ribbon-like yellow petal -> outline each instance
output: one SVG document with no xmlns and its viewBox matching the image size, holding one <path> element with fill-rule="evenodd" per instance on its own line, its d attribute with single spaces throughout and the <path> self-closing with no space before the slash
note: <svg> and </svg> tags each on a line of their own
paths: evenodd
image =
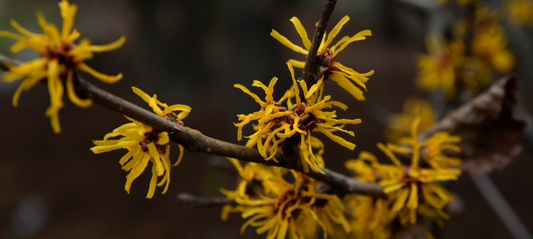
<svg viewBox="0 0 533 239">
<path fill-rule="evenodd" d="M 325 43 L 326 48 L 332 41 L 340 31 L 346 22 L 350 19 L 348 16 L 344 16 L 335 26 L 332 30 L 327 37 L 327 39 Z"/>
<path fill-rule="evenodd" d="M 69 72 L 67 78 L 67 90 L 68 96 L 71 102 L 82 108 L 87 108 L 91 106 L 92 106 L 93 102 L 91 98 L 84 99 L 80 99 L 75 92 L 74 88 L 73 79 L 73 73 L 71 72 Z"/>
<path fill-rule="evenodd" d="M 78 66 L 78 69 L 82 71 L 86 72 L 90 74 L 94 77 L 100 80 L 105 83 L 112 84 L 118 82 L 123 76 L 123 74 L 121 73 L 116 76 L 112 76 L 106 75 L 96 71 L 84 63 L 82 62 L 80 62 Z"/>
<path fill-rule="evenodd" d="M 300 36 L 303 44 L 306 49 L 309 50 L 311 45 L 311 42 L 308 37 L 307 33 L 305 29 L 298 18 L 296 17 L 292 17 L 290 20 L 293 24 L 295 28 Z"/>
<path fill-rule="evenodd" d="M 78 8 L 76 4 L 69 4 L 67 0 L 63 0 L 59 3 L 60 11 L 63 20 L 61 38 L 65 40 L 68 39 L 71 30 L 74 24 L 74 19 L 76 12 Z"/>
<path fill-rule="evenodd" d="M 271 36 L 273 37 L 281 43 L 286 46 L 292 50 L 302 54 L 307 55 L 308 53 L 309 52 L 305 49 L 301 47 L 296 45 L 290 41 L 285 37 L 278 33 L 277 31 L 273 30 L 272 29 Z"/>
<path fill-rule="evenodd" d="M 114 50 L 120 47 L 124 44 L 126 40 L 126 36 L 124 35 L 122 35 L 119 39 L 114 42 L 104 45 L 92 45 L 88 46 L 88 50 L 94 52 L 101 52 Z"/>
</svg>

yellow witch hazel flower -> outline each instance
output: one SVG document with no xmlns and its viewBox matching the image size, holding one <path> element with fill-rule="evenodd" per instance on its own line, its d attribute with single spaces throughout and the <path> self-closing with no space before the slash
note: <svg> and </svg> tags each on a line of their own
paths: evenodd
<svg viewBox="0 0 533 239">
<path fill-rule="evenodd" d="M 390 158 L 394 165 L 381 165 L 377 166 L 383 179 L 378 183 L 384 188 L 384 192 L 390 195 L 388 197 L 394 201 L 389 215 L 398 215 L 400 222 L 404 225 L 408 223 L 413 224 L 416 222 L 416 215 L 419 202 L 419 194 L 421 194 L 425 202 L 438 209 L 442 209 L 445 205 L 453 199 L 449 191 L 436 181 L 456 180 L 461 173 L 461 169 L 444 167 L 431 163 L 434 159 L 432 156 L 440 155 L 436 153 L 448 148 L 459 149 L 447 144 L 441 144 L 447 140 L 436 140 L 431 138 L 427 141 L 419 142 L 417 138 L 417 130 L 420 122 L 420 118 L 416 118 L 411 128 L 412 136 L 400 141 L 401 144 L 407 144 L 412 147 L 402 147 L 392 144 L 384 145 L 378 142 L 378 147 Z M 395 153 L 402 154 L 411 154 L 411 166 L 404 166 L 395 155 Z M 421 158 L 430 165 L 438 167 L 430 168 L 424 168 L 420 166 L 420 162 Z M 450 142 L 456 142 L 457 137 Z M 437 143 L 432 143 L 431 140 L 438 141 Z M 432 153 L 423 153 L 426 151 Z"/>
<path fill-rule="evenodd" d="M 359 101 L 365 101 L 362 90 L 355 86 L 354 82 L 366 91 L 365 83 L 368 81 L 368 76 L 370 76 L 375 72 L 372 70 L 364 74 L 359 73 L 353 69 L 345 66 L 336 60 L 337 54 L 346 48 L 350 43 L 366 39 L 366 36 L 371 36 L 371 30 L 366 30 L 362 31 L 351 37 L 347 36 L 343 37 L 336 44 L 329 48 L 330 45 L 344 25 L 349 20 L 349 16 L 344 16 L 328 35 L 324 34 L 324 36 L 318 50 L 317 56 L 324 64 L 321 68 L 321 74 L 326 75 L 340 86 L 347 91 Z M 271 36 L 292 50 L 308 56 L 311 43 L 305 29 L 297 17 L 289 19 L 294 25 L 302 40 L 305 49 L 293 43 L 276 31 L 272 29 Z M 305 62 L 292 59 L 288 61 L 295 67 L 300 68 L 304 68 Z M 321 77 L 316 84 L 319 88 L 327 78 Z M 306 95 L 307 99 L 311 95 Z"/>
<path fill-rule="evenodd" d="M 309 166 L 313 171 L 325 173 L 319 168 L 325 166 L 321 155 L 323 151 L 323 145 L 321 141 L 316 138 L 311 136 L 311 131 L 318 131 L 323 133 L 331 139 L 343 146 L 353 150 L 356 145 L 332 133 L 336 131 L 340 131 L 345 132 L 353 136 L 355 133 L 343 129 L 345 124 L 357 124 L 362 121 L 359 119 L 336 119 L 336 111 L 323 111 L 323 109 L 330 108 L 336 106 L 346 110 L 347 106 L 340 102 L 334 101 L 330 101 L 331 96 L 322 97 L 323 87 L 311 89 L 317 94 L 309 94 L 307 86 L 305 82 L 301 80 L 299 82 L 304 95 L 311 95 L 307 103 L 301 100 L 298 84 L 294 77 L 294 71 L 291 64 L 287 62 L 293 83 L 291 90 L 287 91 L 279 101 L 274 102 L 272 94 L 277 78 L 273 78 L 268 87 L 258 81 L 254 81 L 253 86 L 262 87 L 266 94 L 266 101 L 262 101 L 258 96 L 251 92 L 244 86 L 237 84 L 235 86 L 251 96 L 262 106 L 259 111 L 246 115 L 242 114 L 238 115 L 240 123 L 234 123 L 238 128 L 238 139 L 242 140 L 242 127 L 250 122 L 254 120 L 258 120 L 258 125 L 254 127 L 255 133 L 246 137 L 250 139 L 245 146 L 250 148 L 257 145 L 258 150 L 266 160 L 274 159 L 275 154 L 280 150 L 281 144 L 285 139 L 296 135 L 299 139 L 298 145 L 303 167 L 307 173 Z M 286 107 L 282 107 L 281 103 L 290 97 L 295 97 L 296 101 L 294 105 L 289 99 Z M 319 149 L 318 156 L 313 153 L 313 148 Z"/>
<path fill-rule="evenodd" d="M 44 34 L 33 33 L 20 26 L 15 20 L 11 20 L 11 24 L 21 35 L 6 31 L 0 31 L 0 36 L 14 39 L 18 41 L 11 47 L 11 51 L 15 53 L 25 48 L 29 48 L 39 53 L 41 57 L 17 66 L 9 65 L 10 70 L 1 77 L 4 82 L 12 82 L 20 78 L 25 78 L 19 86 L 13 97 L 13 106 L 17 107 L 20 94 L 23 90 L 27 91 L 40 80 L 47 79 L 51 105 L 46 111 L 45 115 L 51 119 L 52 128 L 55 133 L 61 133 L 58 112 L 63 106 L 62 98 L 64 90 L 62 80 L 66 80 L 66 88 L 70 101 L 82 108 L 90 107 L 93 102 L 89 99 L 80 99 L 74 92 L 73 76 L 76 69 L 86 72 L 105 83 L 114 83 L 122 78 L 122 74 L 115 76 L 110 76 L 97 72 L 82 61 L 93 58 L 93 52 L 101 52 L 113 50 L 123 45 L 126 39 L 125 35 L 112 43 L 100 46 L 96 45 L 91 45 L 89 39 L 83 39 L 77 45 L 73 42 L 80 36 L 79 32 L 73 28 L 75 15 L 78 7 L 74 4 L 69 4 L 68 0 L 62 0 L 59 5 L 63 21 L 61 33 L 54 24 L 47 22 L 43 14 L 38 11 L 37 15 L 39 24 L 43 30 Z"/>
<path fill-rule="evenodd" d="M 333 224 L 341 224 L 348 232 L 351 228 L 343 214 L 344 207 L 338 196 L 319 193 L 314 191 L 319 182 L 312 179 L 303 174 L 290 170 L 294 182 L 290 183 L 274 170 L 252 166 L 246 169 L 248 164 L 243 167 L 237 162 L 233 161 L 242 176 L 244 171 L 249 171 L 244 176 L 237 189 L 233 191 L 223 189 L 221 190 L 227 197 L 235 200 L 236 206 L 228 205 L 224 206 L 221 216 L 222 220 L 227 220 L 229 212 L 241 212 L 243 218 L 249 218 L 241 228 L 241 234 L 250 225 L 256 227 L 257 234 L 267 233 L 266 238 L 284 239 L 287 235 L 289 239 L 302 239 L 322 229 L 325 238 Z M 253 185 L 261 185 L 260 188 Z"/>
<path fill-rule="evenodd" d="M 507 49 L 507 41 L 504 29 L 498 24 L 491 24 L 485 26 L 475 34 L 472 40 L 472 49 L 474 56 L 468 60 L 467 66 L 466 79 L 472 78 L 477 79 L 477 82 L 484 85 L 489 84 L 491 79 L 491 68 L 501 73 L 508 73 L 514 66 L 514 56 L 511 51 Z"/>
<path fill-rule="evenodd" d="M 425 39 L 426 44 L 429 54 L 427 55 L 418 55 L 416 60 L 419 71 L 415 81 L 418 88 L 425 90 L 433 90 L 441 88 L 446 96 L 449 98 L 453 97 L 455 92 L 455 84 L 456 78 L 455 71 L 455 67 L 461 64 L 461 58 L 458 53 L 456 45 L 444 42 L 443 36 L 431 35 L 427 35 Z"/>
<path fill-rule="evenodd" d="M 119 162 L 125 171 L 130 171 L 126 178 L 125 190 L 129 193 L 132 183 L 146 168 L 149 162 L 152 162 L 152 176 L 146 198 L 152 198 L 156 189 L 156 185 L 161 186 L 166 183 L 163 195 L 168 189 L 170 178 L 170 172 L 171 166 L 175 166 L 179 164 L 183 156 L 183 146 L 178 144 L 180 151 L 177 161 L 172 165 L 169 157 L 170 151 L 170 140 L 167 132 L 163 132 L 146 125 L 133 119 L 126 117 L 133 122 L 122 125 L 111 132 L 105 135 L 103 140 L 93 140 L 95 146 L 90 149 L 96 154 L 123 148 L 127 149 L 128 153 L 121 158 Z M 150 105 L 156 114 L 170 121 L 183 125 L 182 121 L 192 109 L 188 106 L 178 104 L 169 106 L 159 101 L 156 95 L 151 97 L 136 87 L 132 87 L 133 91 Z M 178 115 L 172 111 L 181 111 Z M 158 184 L 157 177 L 162 177 Z"/>
<path fill-rule="evenodd" d="M 397 142 L 401 137 L 411 134 L 409 129 L 413 122 L 416 117 L 420 117 L 421 121 L 418 129 L 422 132 L 430 128 L 436 121 L 436 115 L 430 102 L 426 100 L 414 97 L 410 97 L 405 100 L 403 108 L 403 112 L 399 114 L 394 114 L 389 120 L 389 129 L 387 132 L 387 137 L 390 142 Z"/>
<path fill-rule="evenodd" d="M 242 128 L 251 121 L 258 120 L 259 125 L 255 127 L 256 133 L 248 137 L 249 139 L 246 145 L 246 147 L 250 148 L 257 144 L 258 149 L 262 156 L 267 160 L 273 159 L 279 148 L 279 144 L 284 140 L 274 136 L 282 130 L 291 127 L 282 118 L 291 114 L 291 111 L 287 111 L 287 107 L 282 107 L 281 104 L 288 96 L 288 92 L 276 103 L 273 98 L 274 86 L 278 79 L 275 76 L 270 82 L 268 87 L 259 81 L 254 81 L 253 86 L 262 88 L 266 93 L 265 101 L 262 101 L 258 96 L 247 89 L 246 87 L 239 84 L 233 86 L 252 96 L 256 102 L 260 104 L 261 108 L 259 111 L 247 115 L 241 114 L 237 115 L 241 123 L 233 123 L 238 129 L 238 141 L 242 140 Z M 264 136 L 266 136 L 266 141 L 263 143 Z"/>
<path fill-rule="evenodd" d="M 240 197 L 247 198 L 251 196 L 258 196 L 261 190 L 268 194 L 273 192 L 269 190 L 277 191 L 276 187 L 279 185 L 274 181 L 270 181 L 270 178 L 281 177 L 288 171 L 284 168 L 276 167 L 271 167 L 261 164 L 250 162 L 242 166 L 238 160 L 233 158 L 227 158 L 235 167 L 238 171 L 240 178 L 238 185 L 236 190 L 232 192 L 227 190 L 221 189 L 227 195 L 231 194 L 231 195 Z M 224 212 L 222 218 L 226 221 L 227 216 Z M 260 184 L 254 184 L 251 182 L 260 182 Z M 252 188 L 255 186 L 259 186 L 259 188 Z"/>
<path fill-rule="evenodd" d="M 367 223 L 353 229 L 364 234 L 363 238 L 373 238 L 371 231 L 379 227 L 386 227 L 396 216 L 403 226 L 416 223 L 417 213 L 439 223 L 444 219 L 450 218 L 442 210 L 445 205 L 453 199 L 451 193 L 437 181 L 456 180 L 461 173 L 460 169 L 456 168 L 462 162 L 456 158 L 442 156 L 442 150 L 451 150 L 460 151 L 456 144 L 460 142 L 460 138 L 456 136 L 451 136 L 446 132 L 438 132 L 424 142 L 419 142 L 417 138 L 417 130 L 421 119 L 416 117 L 411 128 L 411 137 L 400 140 L 401 146 L 390 144 L 384 145 L 378 142 L 378 146 L 394 164 L 380 164 L 375 156 L 367 152 L 362 152 L 357 160 L 348 160 L 345 166 L 357 174 L 356 179 L 369 182 L 377 182 L 384 188 L 384 192 L 389 196 L 381 201 L 366 201 L 362 198 L 355 198 L 356 202 L 347 202 L 348 205 L 361 210 L 370 210 L 365 217 L 357 220 Z M 395 154 L 411 154 L 411 160 L 410 165 L 405 165 L 397 158 Z M 359 205 L 373 205 L 369 208 L 360 209 Z"/>
</svg>

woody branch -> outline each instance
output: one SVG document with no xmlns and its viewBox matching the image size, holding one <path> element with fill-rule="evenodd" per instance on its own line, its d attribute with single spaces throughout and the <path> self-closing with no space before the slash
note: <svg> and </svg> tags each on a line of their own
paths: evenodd
<svg viewBox="0 0 533 239">
<path fill-rule="evenodd" d="M 266 165 L 283 167 L 303 172 L 303 168 L 298 165 L 292 165 L 283 159 L 282 154 L 276 155 L 280 162 L 276 164 L 273 160 L 265 161 L 264 159 L 256 149 L 247 148 L 243 146 L 223 141 L 195 132 L 161 117 L 136 105 L 99 88 L 76 75 L 75 80 L 75 89 L 78 96 L 92 99 L 95 103 L 134 119 L 161 131 L 167 131 L 171 140 L 182 145 L 190 152 L 203 152 L 222 156 L 235 158 L 243 161 L 261 163 Z M 344 190 L 349 193 L 356 193 L 374 196 L 384 196 L 383 190 L 379 185 L 361 182 L 331 170 L 323 169 L 326 175 L 314 172 L 305 173 L 316 179 L 324 182 L 340 190 Z M 14 66 L 20 62 L 0 54 L 0 69 L 7 71 L 10 64 Z"/>
</svg>

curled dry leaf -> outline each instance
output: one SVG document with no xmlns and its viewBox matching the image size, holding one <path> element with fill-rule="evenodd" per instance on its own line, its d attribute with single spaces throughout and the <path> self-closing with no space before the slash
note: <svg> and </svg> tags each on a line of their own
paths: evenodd
<svg viewBox="0 0 533 239">
<path fill-rule="evenodd" d="M 513 115 L 513 111 L 518 102 L 518 97 L 519 83 L 516 77 L 507 77 L 495 83 L 486 91 L 451 113 L 438 123 L 427 131 L 420 135 L 421 140 L 429 137 L 434 133 L 438 131 L 447 131 L 454 135 L 460 136 L 462 141 L 459 145 L 461 149 L 460 154 L 452 155 L 459 157 L 464 160 L 462 167 L 463 171 L 470 173 L 486 173 L 490 172 L 495 168 L 501 168 L 506 166 L 521 150 L 521 138 L 526 126 L 525 122 L 515 119 Z M 451 157 L 453 152 L 449 152 Z"/>
</svg>

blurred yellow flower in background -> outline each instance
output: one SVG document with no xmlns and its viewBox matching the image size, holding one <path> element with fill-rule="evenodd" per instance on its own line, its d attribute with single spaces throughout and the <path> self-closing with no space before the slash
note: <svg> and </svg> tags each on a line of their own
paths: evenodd
<svg viewBox="0 0 533 239">
<path fill-rule="evenodd" d="M 446 43 L 442 36 L 432 35 L 427 35 L 425 39 L 426 47 L 428 50 L 428 55 L 418 55 L 416 61 L 419 71 L 419 72 L 415 80 L 418 88 L 425 90 L 433 90 L 441 88 L 446 96 L 449 98 L 454 97 L 456 80 L 455 67 L 461 65 L 461 58 L 452 44 Z"/>
<path fill-rule="evenodd" d="M 478 3 L 475 8 L 470 19 L 462 19 L 457 22 L 454 27 L 454 34 L 456 39 L 462 39 L 466 40 L 464 46 L 466 55 L 461 65 L 461 77 L 466 86 L 470 91 L 477 92 L 482 87 L 489 85 L 492 81 L 492 75 L 491 68 L 501 73 L 508 73 L 514 67 L 515 61 L 514 55 L 507 47 L 507 37 L 504 28 L 499 22 L 499 16 L 498 12 L 491 12 L 485 4 Z"/>
<path fill-rule="evenodd" d="M 465 81 L 470 85 L 476 87 L 479 85 L 483 86 L 492 83 L 491 68 L 501 73 L 508 73 L 514 66 L 515 59 L 513 53 L 507 49 L 507 41 L 503 27 L 498 24 L 486 24 L 475 34 L 472 40 L 471 45 L 473 56 L 467 59 L 465 75 Z"/>
<path fill-rule="evenodd" d="M 418 212 L 437 222 L 448 217 L 442 211 L 443 207 L 453 199 L 451 193 L 437 181 L 457 180 L 461 173 L 461 169 L 455 168 L 461 164 L 460 159 L 442 156 L 442 151 L 449 149 L 459 151 L 457 144 L 461 139 L 457 136 L 451 136 L 446 132 L 438 132 L 428 139 L 421 142 L 418 139 L 418 127 L 421 120 L 418 116 L 413 122 L 411 128 L 411 137 L 406 137 L 400 140 L 400 145 L 390 144 L 385 145 L 378 143 L 378 148 L 392 161 L 393 165 L 379 163 L 376 157 L 368 152 L 362 152 L 358 159 L 346 161 L 345 166 L 356 174 L 355 179 L 370 182 L 376 182 L 384 188 L 387 198 L 373 204 L 363 197 L 352 198 L 350 202 L 346 202 L 354 208 L 360 208 L 360 205 L 368 205 L 366 219 L 360 219 L 358 223 L 362 223 L 367 226 L 353 227 L 362 233 L 370 233 L 371 229 L 385 226 L 397 217 L 403 226 L 416 223 Z M 403 163 L 396 155 L 411 155 L 409 164 Z M 419 209 L 422 202 L 429 205 Z"/>
<path fill-rule="evenodd" d="M 514 24 L 518 26 L 526 25 L 533 26 L 533 2 L 529 0 L 506 0 L 504 3 L 507 14 L 510 21 Z"/>
<path fill-rule="evenodd" d="M 172 165 L 169 158 L 170 150 L 170 140 L 167 132 L 162 132 L 126 116 L 132 122 L 120 126 L 104 136 L 104 140 L 93 140 L 95 146 L 90 149 L 96 154 L 123 148 L 127 149 L 128 153 L 121 158 L 119 162 L 125 171 L 130 171 L 126 178 L 125 190 L 129 193 L 132 183 L 146 168 L 149 162 L 152 162 L 152 176 L 146 198 L 152 198 L 154 194 L 156 186 L 161 186 L 166 183 L 163 195 L 168 190 L 171 166 L 176 166 L 180 163 L 183 156 L 183 146 L 178 144 L 180 151 L 177 161 Z M 157 95 L 151 97 L 136 87 L 132 87 L 133 91 L 147 102 L 152 108 L 156 114 L 166 119 L 174 122 L 183 125 L 182 119 L 186 117 L 191 109 L 189 106 L 179 104 L 170 106 L 157 100 Z M 163 177 L 161 181 L 157 183 L 157 177 Z M 176 115 L 173 111 L 183 111 Z"/>
<path fill-rule="evenodd" d="M 410 127 L 417 116 L 421 119 L 419 129 L 422 132 L 430 128 L 436 122 L 437 116 L 430 102 L 426 100 L 410 96 L 404 102 L 403 109 L 402 113 L 392 115 L 389 119 L 389 123 L 388 128 L 386 131 L 386 135 L 389 142 L 396 142 L 402 137 L 406 136 L 410 134 Z"/>
<path fill-rule="evenodd" d="M 420 166 L 421 164 L 420 160 L 431 161 L 427 156 L 436 156 L 435 152 L 430 154 L 421 153 L 421 149 L 425 146 L 425 150 L 432 150 L 426 148 L 432 146 L 437 146 L 435 150 L 439 152 L 445 149 L 445 147 L 439 147 L 435 144 L 426 144 L 418 141 L 418 126 L 420 122 L 420 118 L 416 118 L 413 123 L 411 129 L 412 133 L 411 137 L 402 139 L 399 144 L 406 144 L 411 146 L 406 147 L 390 144 L 384 145 L 378 142 L 378 146 L 392 161 L 395 166 L 388 166 L 380 165 L 378 166 L 382 179 L 379 183 L 394 202 L 390 214 L 397 214 L 401 223 L 405 225 L 408 223 L 413 224 L 416 222 L 416 214 L 419 203 L 419 194 L 422 194 L 424 200 L 432 206 L 436 208 L 441 209 L 449 202 L 453 199 L 449 191 L 436 181 L 456 180 L 461 173 L 461 169 L 440 167 L 432 168 L 424 168 Z M 404 166 L 394 154 L 411 154 L 411 166 Z"/>
<path fill-rule="evenodd" d="M 20 78 L 25 78 L 19 86 L 13 97 L 13 106 L 18 107 L 18 99 L 23 89 L 27 91 L 40 80 L 47 79 L 51 105 L 46 111 L 45 115 L 51 119 L 52 128 L 55 133 L 61 133 L 58 112 L 63 106 L 63 94 L 64 90 L 62 80 L 66 80 L 68 97 L 75 104 L 83 108 L 90 107 L 93 102 L 89 99 L 80 99 L 74 91 L 73 77 L 76 69 L 86 72 L 105 83 L 114 83 L 122 78 L 122 74 L 115 76 L 110 76 L 97 72 L 82 61 L 93 58 L 93 52 L 100 52 L 113 50 L 118 48 L 124 44 L 126 37 L 124 36 L 112 43 L 103 46 L 91 45 L 89 39 L 82 39 L 77 46 L 74 42 L 81 34 L 73 28 L 77 5 L 69 4 L 67 0 L 62 0 L 59 5 L 63 22 L 61 33 L 54 24 L 47 22 L 43 14 L 38 11 L 37 15 L 39 24 L 43 30 L 44 34 L 39 34 L 28 31 L 18 24 L 15 20 L 11 20 L 11 24 L 21 35 L 6 31 L 0 31 L 0 36 L 14 39 L 18 41 L 11 47 L 11 51 L 15 53 L 25 48 L 29 48 L 39 53 L 41 57 L 17 66 L 9 65 L 10 70 L 1 77 L 4 82 L 12 82 Z"/>
</svg>

